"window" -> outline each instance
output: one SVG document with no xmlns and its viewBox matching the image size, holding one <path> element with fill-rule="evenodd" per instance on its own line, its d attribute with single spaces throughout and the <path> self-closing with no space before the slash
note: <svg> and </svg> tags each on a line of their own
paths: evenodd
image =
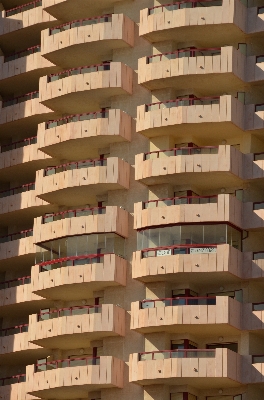
<svg viewBox="0 0 264 400">
<path fill-rule="evenodd" d="M 242 289 L 240 290 L 229 291 L 223 292 L 224 291 L 212 293 L 207 293 L 208 297 L 219 296 L 227 296 L 237 300 L 237 301 L 242 302 L 243 300 L 243 291 Z"/>
<path fill-rule="evenodd" d="M 213 349 L 222 348 L 226 348 L 233 351 L 237 353 L 238 351 L 238 343 L 215 343 L 211 344 L 207 344 L 207 349 Z"/>
</svg>

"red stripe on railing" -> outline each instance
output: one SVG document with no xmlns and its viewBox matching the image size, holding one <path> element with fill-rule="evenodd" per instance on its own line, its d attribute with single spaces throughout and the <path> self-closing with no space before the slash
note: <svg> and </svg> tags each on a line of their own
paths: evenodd
<svg viewBox="0 0 264 400">
<path fill-rule="evenodd" d="M 6 17 L 19 13 L 24 11 L 25 7 L 27 10 L 30 9 L 41 6 L 42 4 L 42 0 L 34 0 L 34 1 L 18 6 L 11 9 L 6 10 Z"/>
<path fill-rule="evenodd" d="M 153 257 L 156 257 L 157 255 L 157 251 L 166 250 L 171 250 L 172 252 L 170 255 L 173 255 L 173 249 L 184 249 L 185 251 L 184 255 L 185 254 L 190 254 L 190 248 L 204 248 L 213 249 L 217 248 L 218 244 L 184 244 L 182 245 L 162 246 L 157 247 L 153 248 L 149 248 L 143 249 L 141 251 L 141 258 L 144 258 L 144 253 L 150 253 L 148 252 L 154 253 Z"/>
<path fill-rule="evenodd" d="M 161 102 L 157 102 L 148 104 L 145 105 L 146 109 L 146 112 L 148 112 L 150 107 L 158 105 L 159 107 L 158 109 L 160 109 L 161 104 L 162 105 L 173 103 L 175 103 L 175 107 L 177 107 L 180 102 L 187 101 L 188 103 L 188 105 L 196 105 L 195 102 L 203 102 L 210 101 L 208 102 L 220 101 L 220 96 L 216 96 L 212 97 L 199 97 L 201 98 L 193 97 L 183 97 L 172 100 L 165 101 Z"/>
<path fill-rule="evenodd" d="M 75 169 L 83 168 L 87 167 L 87 168 L 91 167 L 100 166 L 104 166 L 106 163 L 107 159 L 105 158 L 100 158 L 98 159 L 82 160 L 82 161 L 66 163 L 67 164 L 62 164 L 58 166 L 50 167 L 44 169 L 44 176 L 48 176 L 48 171 L 54 170 L 54 174 L 56 174 L 56 170 L 61 169 L 64 171 L 68 171 L 67 167 L 70 166 L 75 166 L 75 168 L 71 168 L 70 170 Z M 87 164 L 85 163 L 90 163 L 93 165 L 88 165 L 80 166 L 83 164 Z M 63 171 L 58 171 L 61 172 Z"/>
<path fill-rule="evenodd" d="M 89 18 L 74 20 L 67 23 L 62 24 L 52 28 L 50 28 L 50 35 L 54 33 L 51 33 L 55 30 L 58 30 L 66 26 L 69 26 L 69 30 L 77 26 L 71 26 L 77 23 L 80 23 L 79 27 L 83 25 L 81 24 L 85 21 L 99 21 L 99 20 L 104 18 L 108 20 L 103 22 L 108 22 L 112 16 L 114 14 L 104 14 L 106 15 L 97 16 Z M 54 34 L 58 33 L 60 32 L 55 32 L 56 33 Z M 99 22 L 94 22 L 97 23 Z"/>
<path fill-rule="evenodd" d="M 37 143 L 37 136 L 35 136 L 33 137 L 27 138 L 19 141 L 13 142 L 9 144 L 3 145 L 1 147 L 1 153 L 7 151 L 12 150 L 17 148 L 17 145 L 21 144 L 23 145 L 18 147 L 20 148 L 29 145 Z M 12 148 L 10 149 L 6 149 L 10 147 Z"/>
<path fill-rule="evenodd" d="M 31 47 L 24 50 L 18 52 L 12 53 L 4 57 L 4 62 L 8 62 L 16 59 L 21 58 L 28 55 L 33 54 L 37 52 L 41 51 L 41 45 L 37 45 L 32 47 Z M 24 54 L 27 53 L 29 54 Z"/>
<path fill-rule="evenodd" d="M 18 330 L 18 332 L 12 334 L 14 334 L 26 332 L 29 330 L 24 330 L 22 329 L 29 326 L 29 324 L 21 324 L 21 325 L 10 327 L 2 329 L 0 329 L 0 336 L 7 336 L 8 331 L 13 330 Z"/>
<path fill-rule="evenodd" d="M 173 6 L 180 6 L 182 4 L 189 3 L 193 3 L 193 4 L 192 8 L 197 7 L 194 5 L 201 2 L 200 0 L 184 0 L 186 1 L 176 2 L 170 3 L 157 6 L 149 8 L 149 14 L 152 10 L 156 9 L 161 8 L 163 13 L 163 9 L 166 7 Z M 214 0 L 203 0 L 202 2 L 205 3 L 205 2 L 212 3 L 217 2 Z"/>
<path fill-rule="evenodd" d="M 81 121 L 83 116 L 84 117 L 87 116 L 91 116 L 91 118 L 86 118 L 88 119 L 107 118 L 109 114 L 109 111 L 107 110 L 102 109 L 101 111 L 85 113 L 81 114 L 73 114 L 66 117 L 61 118 L 56 120 L 51 120 L 46 123 L 46 129 L 49 129 L 55 127 L 53 126 L 50 127 L 50 125 L 58 124 L 55 126 L 58 126 L 72 122 L 74 122 Z M 76 121 L 72 121 L 72 119 L 75 119 L 76 117 Z M 83 120 L 86 120 L 85 117 Z M 58 122 L 62 122 L 61 124 Z"/>
<path fill-rule="evenodd" d="M 91 72 L 97 72 L 101 66 L 102 68 L 103 66 L 103 70 L 106 69 L 110 69 L 110 66 L 111 62 L 104 62 L 106 63 L 97 64 L 75 68 L 70 69 L 59 72 L 60 73 L 52 74 L 48 75 L 48 82 L 51 82 L 52 78 L 57 76 L 58 78 L 61 74 L 62 75 L 70 76 L 72 71 L 79 71 L 80 74 L 84 73 L 82 71 L 82 70 L 91 68 L 91 69 L 95 68 L 97 70 Z"/>
<path fill-rule="evenodd" d="M 194 199 L 214 199 L 218 198 L 218 195 L 212 195 L 210 196 L 184 196 L 169 198 L 164 198 L 155 200 L 151 200 L 143 202 L 143 209 L 147 209 L 146 205 L 151 203 L 155 203 L 155 207 L 159 207 L 159 202 L 163 202 L 170 201 L 175 203 L 175 199 L 176 200 L 186 199 L 186 203 L 183 204 L 192 204 L 191 200 Z M 195 204 L 197 204 L 196 202 Z"/>
<path fill-rule="evenodd" d="M 199 52 L 207 52 L 205 51 L 211 52 L 215 51 L 218 53 L 216 54 L 221 54 L 221 48 L 185 48 L 187 49 L 183 49 L 177 50 L 173 52 L 169 52 L 156 54 L 151 56 L 147 56 L 146 59 L 146 60 L 148 64 L 149 60 L 155 58 L 160 57 L 160 61 L 162 57 L 162 56 L 173 55 L 174 55 L 178 56 L 179 54 L 187 52 L 191 54 L 186 57 L 194 57 L 197 55 L 194 53 Z"/>
<path fill-rule="evenodd" d="M 44 368 L 50 365 L 55 369 L 60 368 L 71 367 L 75 365 L 70 365 L 80 361 L 85 361 L 84 365 L 98 365 L 98 361 L 100 361 L 100 357 L 95 357 L 91 356 L 89 357 L 71 358 L 59 360 L 56 360 L 38 364 L 35 364 L 35 372 L 38 372 L 38 367 L 40 367 L 40 371 L 46 370 Z"/>
<path fill-rule="evenodd" d="M 27 93 L 27 94 L 16 97 L 8 100 L 4 100 L 2 103 L 2 108 L 13 105 L 30 100 L 37 98 L 39 98 L 39 91 L 35 91 L 33 92 Z"/>
<path fill-rule="evenodd" d="M 216 305 L 216 297 L 209 296 L 207 297 L 203 296 L 205 297 L 180 297 L 168 298 L 152 299 L 144 300 L 140 301 L 140 305 L 141 309 L 144 308 L 143 304 L 149 304 L 154 303 L 154 307 L 156 307 L 156 302 L 163 302 L 164 306 L 164 307 L 171 306 L 176 306 L 181 305 L 179 306 L 188 305 Z"/>
<path fill-rule="evenodd" d="M 167 354 L 170 356 L 167 358 L 174 358 L 172 354 L 180 354 L 180 358 L 188 358 L 188 353 L 189 353 L 194 356 L 189 358 L 198 358 L 200 353 L 200 355 L 205 355 L 205 359 L 207 354 L 208 357 L 212 356 L 215 357 L 215 350 L 207 349 L 180 349 L 178 350 L 165 350 L 161 351 L 145 352 L 138 353 L 139 359 L 140 362 L 142 356 L 147 355 L 151 355 L 151 360 L 152 360 L 156 359 L 154 358 L 155 354 Z M 196 357 L 194 357 L 195 352 L 196 353 Z"/>
<path fill-rule="evenodd" d="M 61 212 L 49 214 L 42 217 L 42 223 L 45 224 L 45 219 L 49 219 L 58 216 L 62 216 L 61 220 L 62 218 L 63 220 L 63 216 L 71 213 L 75 214 L 70 216 L 72 217 L 76 217 L 78 212 L 91 211 L 91 214 L 89 215 L 98 215 L 100 210 L 102 211 L 107 209 L 105 208 L 107 207 L 94 207 L 92 208 L 86 208 L 80 209 L 68 210 Z M 102 212 L 101 214 L 103 214 Z M 49 220 L 48 222 L 50 222 Z"/>
<path fill-rule="evenodd" d="M 32 229 L 24 230 L 23 230 L 19 232 L 14 233 L 3 236 L 0 237 L 0 243 L 4 243 L 8 241 L 18 240 L 19 239 L 28 237 L 33 236 L 33 227 Z M 16 236 L 20 236 L 22 237 L 14 238 L 14 237 Z M 7 239 L 11 238 L 10 239 L 10 240 Z M 3 240 L 6 239 L 8 240 Z"/>
<path fill-rule="evenodd" d="M 18 187 L 12 188 L 5 190 L 1 191 L 0 193 L 0 197 L 1 199 L 1 194 L 6 193 L 11 193 L 7 196 L 14 195 L 15 193 L 14 192 L 18 190 L 22 190 L 15 194 L 23 193 L 21 192 L 26 191 L 34 190 L 35 188 L 35 182 L 32 183 L 26 184 L 25 184 Z M 24 190 L 24 188 L 27 188 L 27 190 Z"/>
<path fill-rule="evenodd" d="M 5 386 L 5 384 L 8 385 L 15 383 L 25 382 L 26 380 L 26 374 L 18 374 L 20 375 L 9 376 L 11 377 L 0 378 L 0 386 Z M 9 382 L 7 383 L 5 382 L 9 380 L 13 380 L 15 382 Z"/>
<path fill-rule="evenodd" d="M 18 285 L 14 285 L 16 286 L 20 286 L 20 284 L 22 285 L 26 284 L 25 282 L 26 280 L 30 280 L 30 282 L 27 283 L 31 283 L 31 277 L 32 276 L 27 276 L 19 278 L 18 278 L 6 281 L 0 282 L 0 289 L 1 291 L 1 286 L 8 286 L 3 289 L 9 288 L 11 284 L 16 282 L 17 284 L 18 282 Z M 15 287 L 13 286 L 11 286 L 11 287 Z M 23 283 L 20 283 L 21 282 Z"/>
<path fill-rule="evenodd" d="M 102 307 L 102 305 L 92 305 L 88 306 L 79 306 L 64 308 L 56 309 L 51 311 L 45 312 L 40 312 L 38 315 L 38 321 L 42 321 L 42 316 L 48 315 L 52 315 L 56 314 L 58 315 L 54 318 L 58 318 L 62 316 L 65 311 L 70 311 L 70 313 L 66 315 L 69 316 L 70 314 L 70 316 L 74 315 L 74 311 L 77 310 L 86 310 L 88 315 L 90 312 L 90 310 L 95 310 L 93 309 L 100 310 Z"/>
<path fill-rule="evenodd" d="M 40 272 L 45 272 L 50 270 L 44 267 L 53 266 L 57 264 L 61 264 L 61 266 L 57 268 L 61 268 L 63 263 L 71 261 L 71 265 L 66 265 L 69 266 L 75 266 L 74 261 L 79 260 L 90 260 L 95 259 L 97 263 L 98 262 L 102 262 L 101 260 L 105 255 L 110 254 L 115 254 L 113 253 L 105 253 L 103 254 L 98 253 L 94 254 L 85 255 L 77 256 L 73 256 L 65 257 L 47 261 L 42 262 L 38 264 L 40 268 Z"/>
<path fill-rule="evenodd" d="M 207 149 L 209 150 L 214 149 L 218 149 L 218 146 L 202 146 L 200 147 L 188 147 L 174 148 L 170 149 L 160 150 L 144 153 L 144 158 L 146 161 L 146 156 L 150 154 L 155 154 L 158 156 L 155 158 L 159 158 L 159 154 L 167 152 L 173 152 L 173 155 L 171 156 L 175 156 L 177 155 L 177 151 L 181 151 L 183 150 L 187 152 L 187 154 L 178 154 L 181 155 L 191 155 L 195 154 L 196 151 L 200 149 Z M 201 154 L 200 152 L 199 154 Z"/>
</svg>

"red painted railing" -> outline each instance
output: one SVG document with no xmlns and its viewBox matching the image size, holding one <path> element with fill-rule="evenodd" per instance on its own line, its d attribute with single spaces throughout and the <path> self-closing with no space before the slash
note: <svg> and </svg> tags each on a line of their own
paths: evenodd
<svg viewBox="0 0 264 400">
<path fill-rule="evenodd" d="M 260 152 L 262 153 L 254 153 L 254 161 L 264 160 L 264 152 Z"/>
<path fill-rule="evenodd" d="M 106 207 L 95 207 L 91 208 L 85 208 L 81 209 L 69 210 L 61 212 L 44 215 L 42 221 L 43 224 L 60 220 L 68 218 L 72 218 L 74 217 L 95 215 L 104 214 L 106 213 Z"/>
<path fill-rule="evenodd" d="M 253 205 L 253 210 L 257 210 L 264 209 L 264 201 L 260 202 L 254 202 Z"/>
<path fill-rule="evenodd" d="M 261 252 L 253 252 L 253 260 L 255 260 L 264 259 L 264 251 L 259 251 Z"/>
<path fill-rule="evenodd" d="M 8 17 L 19 13 L 24 12 L 33 8 L 34 8 L 38 7 L 42 5 L 42 0 L 34 0 L 34 1 L 24 4 L 8 10 L 6 10 L 6 17 Z"/>
<path fill-rule="evenodd" d="M 176 10 L 185 8 L 189 8 L 204 7 L 204 3 L 214 3 L 215 6 L 220 6 L 222 5 L 222 1 L 216 0 L 203 0 L 202 2 L 198 0 L 186 0 L 184 1 L 171 3 L 157 6 L 149 8 L 149 14 L 152 14 L 156 12 L 160 12 Z"/>
<path fill-rule="evenodd" d="M 200 55 L 201 56 L 209 56 L 220 55 L 221 53 L 221 48 L 185 48 L 187 49 L 182 49 L 172 52 L 170 52 L 162 53 L 146 57 L 146 60 L 147 64 L 153 62 L 152 60 L 158 58 L 159 58 L 159 61 L 162 61 L 163 56 L 165 60 L 172 59 L 174 59 L 184 57 L 196 57 Z"/>
<path fill-rule="evenodd" d="M 49 319 L 58 318 L 64 316 L 80 315 L 87 314 L 91 314 L 100 313 L 102 308 L 102 305 L 92 305 L 88 306 L 80 306 L 65 308 L 58 309 L 46 312 L 40 312 L 38 315 L 38 321 L 48 320 Z"/>
<path fill-rule="evenodd" d="M 24 277 L 18 278 L 6 281 L 0 282 L 0 290 L 6 289 L 9 288 L 16 287 L 22 285 L 31 283 L 31 276 L 26 276 Z"/>
<path fill-rule="evenodd" d="M 44 371 L 51 369 L 55 369 L 69 367 L 81 366 L 96 365 L 100 365 L 100 357 L 94 357 L 90 356 L 92 357 L 73 358 L 51 361 L 43 363 L 35 364 L 35 372 L 39 372 Z"/>
<path fill-rule="evenodd" d="M 144 202 L 143 203 L 143 209 L 154 208 L 162 206 L 167 206 L 185 204 L 200 204 L 217 203 L 217 200 L 218 196 L 216 195 L 213 195 L 209 196 L 185 196 L 169 198 L 158 199 L 156 200 L 151 200 Z"/>
<path fill-rule="evenodd" d="M 29 332 L 28 331 L 29 324 L 22 324 L 17 326 L 6 328 L 0 330 L 0 337 L 3 337 L 12 335 L 25 332 Z"/>
<path fill-rule="evenodd" d="M 44 176 L 47 176 L 66 171 L 78 169 L 94 167 L 99 166 L 106 166 L 107 164 L 107 159 L 103 158 L 101 159 L 93 159 L 75 162 L 65 163 L 67 164 L 62 164 L 58 166 L 50 167 L 44 169 Z"/>
<path fill-rule="evenodd" d="M 33 236 L 33 229 L 27 229 L 29 230 L 25 230 L 15 233 L 14 233 L 0 237 L 0 243 L 4 243 L 12 241 L 17 240 L 28 237 Z"/>
<path fill-rule="evenodd" d="M 151 308 L 173 306 L 195 305 L 216 305 L 216 297 L 176 297 L 172 298 L 163 298 L 151 300 L 144 300 L 140 301 L 140 309 Z"/>
<path fill-rule="evenodd" d="M 28 93 L 24 95 L 13 98 L 14 99 L 4 100 L 2 103 L 2 108 L 14 105 L 27 101 L 32 100 L 36 98 L 39 98 L 39 91 L 33 91 L 35 92 Z"/>
<path fill-rule="evenodd" d="M 56 80 L 63 79 L 63 78 L 75 75 L 88 73 L 101 71 L 110 70 L 110 62 L 104 62 L 106 63 L 92 65 L 69 69 L 55 74 L 52 74 L 48 75 L 48 82 L 51 82 Z"/>
<path fill-rule="evenodd" d="M 220 102 L 220 96 L 217 96 L 213 97 L 203 97 L 199 98 L 193 97 L 182 97 L 177 99 L 160 102 L 152 103 L 145 105 L 145 111 L 148 112 L 154 110 L 166 108 L 170 108 L 183 106 L 200 105 L 206 105 L 219 104 Z"/>
<path fill-rule="evenodd" d="M 146 160 L 154 158 L 160 158 L 160 155 L 165 155 L 166 157 L 184 155 L 205 154 L 218 154 L 218 146 L 204 146 L 202 147 L 185 147 L 175 148 L 164 150 L 160 150 L 144 153 L 144 160 Z"/>
<path fill-rule="evenodd" d="M 0 192 L 0 198 L 8 197 L 9 196 L 22 193 L 28 191 L 34 190 L 35 188 L 35 182 L 27 184 L 25 184 L 18 187 L 13 188 L 5 190 Z"/>
<path fill-rule="evenodd" d="M 38 45 L 31 47 L 21 51 L 13 53 L 4 57 L 4 62 L 8 62 L 33 54 L 41 51 L 41 45 Z"/>
<path fill-rule="evenodd" d="M 15 375 L 10 377 L 0 378 L 0 386 L 4 386 L 13 384 L 17 383 L 26 382 L 26 374 L 18 374 L 20 375 Z"/>
<path fill-rule="evenodd" d="M 71 266 L 77 266 L 81 265 L 97 263 L 101 263 L 103 262 L 103 258 L 105 254 L 101 254 L 99 253 L 97 254 L 84 255 L 76 256 L 72 256 L 61 258 L 56 259 L 39 263 L 40 271 L 40 272 L 44 272 L 55 269 L 60 268 Z"/>
<path fill-rule="evenodd" d="M 139 361 L 161 359 L 162 355 L 164 359 L 169 358 L 214 358 L 215 356 L 215 350 L 205 349 L 181 349 L 179 350 L 166 350 L 162 351 L 144 352 L 138 354 L 139 356 Z"/>
<path fill-rule="evenodd" d="M 109 114 L 109 110 L 100 110 L 102 111 L 79 114 L 75 114 L 64 117 L 57 120 L 51 120 L 46 123 L 46 129 L 50 129 L 55 127 L 73 122 L 102 118 L 108 118 Z"/>
<path fill-rule="evenodd" d="M 52 28 L 50 30 L 50 35 L 53 35 L 64 31 L 70 29 L 77 27 L 95 24 L 103 22 L 111 22 L 112 20 L 112 14 L 105 14 L 105 15 L 88 18 L 76 20 L 66 23 L 60 25 Z"/>
<path fill-rule="evenodd" d="M 184 244 L 184 245 L 162 246 L 163 247 L 149 248 L 141 250 L 141 257 L 144 258 L 161 256 L 170 255 L 184 254 L 201 253 L 205 252 L 208 253 L 216 252 L 217 250 L 217 245 L 215 244 L 207 244 L 209 245 L 201 244 Z M 204 249 L 207 251 L 198 251 L 200 250 L 193 251 L 190 249 Z"/>
<path fill-rule="evenodd" d="M 28 138 L 19 141 L 13 142 L 9 144 L 3 145 L 1 147 L 1 153 L 19 148 L 27 146 L 32 144 L 36 144 L 37 142 L 37 136 L 32 137 Z"/>
</svg>

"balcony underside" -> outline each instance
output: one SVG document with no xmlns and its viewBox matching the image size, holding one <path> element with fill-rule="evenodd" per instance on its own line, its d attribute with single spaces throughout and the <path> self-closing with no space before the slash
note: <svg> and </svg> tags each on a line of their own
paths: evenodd
<svg viewBox="0 0 264 400">
<path fill-rule="evenodd" d="M 38 148 L 46 154 L 59 159 L 66 159 L 70 161 L 80 160 L 97 158 L 99 154 L 98 149 L 103 148 L 109 147 L 112 143 L 121 143 L 126 141 L 124 137 L 120 135 L 117 134 L 113 135 L 102 135 L 86 137 L 75 139 L 74 138 L 67 140 L 63 141 L 63 135 L 61 138 L 61 142 L 51 145 Z M 66 126 L 65 124 L 65 129 L 67 129 Z"/>
<path fill-rule="evenodd" d="M 1 361 L 0 362 L 0 367 L 2 366 L 17 365 L 15 364 L 21 365 L 25 364 L 25 362 L 28 364 L 34 363 L 37 359 L 45 358 L 50 355 L 50 350 L 46 349 L 39 347 L 41 348 L 22 350 L 13 352 L 6 354 L 1 354 L 0 357 Z"/>
<path fill-rule="evenodd" d="M 186 43 L 195 38 L 201 48 L 220 47 L 225 43 L 230 43 L 230 36 L 236 42 L 240 43 L 244 41 L 245 35 L 238 26 L 232 23 L 228 24 L 219 23 L 219 24 L 190 25 L 186 26 L 176 27 L 154 31 L 142 35 L 143 37 L 151 42 L 158 42 L 175 40 L 177 36 L 177 42 Z M 220 7 L 209 7 L 212 9 L 214 8 L 216 13 L 219 12 Z M 196 10 L 200 15 L 200 9 L 202 12 L 202 8 L 199 7 L 190 11 Z M 153 20 L 150 15 L 149 20 L 149 26 L 151 26 Z M 157 19 L 163 14 L 157 14 Z"/>
<path fill-rule="evenodd" d="M 190 385 L 190 380 L 192 385 L 192 386 L 198 389 L 214 389 L 223 387 L 227 388 L 238 387 L 241 385 L 240 382 L 237 382 L 225 377 L 220 378 L 210 377 L 195 377 L 193 369 L 190 363 L 190 375 L 186 377 L 157 378 L 155 379 L 146 379 L 139 381 L 134 382 L 141 385 L 161 385 L 159 384 L 166 385 Z M 200 372 L 196 372 L 197 376 Z M 195 363 L 196 366 L 199 363 Z M 214 371 L 211 372 L 214 373 Z"/>
<path fill-rule="evenodd" d="M 18 176 L 22 177 L 26 177 L 27 181 L 34 182 L 36 174 L 36 170 L 43 169 L 47 167 L 55 165 L 59 160 L 48 158 L 44 159 L 34 160 L 26 162 L 23 159 L 23 153 L 20 158 L 19 156 L 10 154 L 12 161 L 18 164 L 8 167 L 0 168 L 0 180 L 3 182 L 17 181 L 16 180 Z"/>
<path fill-rule="evenodd" d="M 55 190 L 51 192 L 47 193 L 39 194 L 38 197 L 50 203 L 61 204 L 68 206 L 77 206 L 81 204 L 95 204 L 97 201 L 97 196 L 105 194 L 109 191 L 113 190 L 126 189 L 118 183 L 107 183 L 89 184 L 89 182 L 86 186 L 66 187 L 60 190 Z"/>
<path fill-rule="evenodd" d="M 31 207 L 29 206 L 22 208 L 15 209 L 14 211 L 6 212 L 0 211 L 0 224 L 3 225 L 8 226 L 8 224 L 16 224 L 18 219 L 21 225 L 26 224 L 27 224 L 29 220 L 33 221 L 34 219 L 35 218 L 46 214 L 47 213 L 52 213 L 56 207 L 56 206 L 49 204 L 45 204 L 47 205 L 35 205 Z M 5 198 L 6 200 L 10 201 L 10 204 L 12 204 L 12 200 Z M 12 197 L 14 196 L 9 196 Z"/>
<path fill-rule="evenodd" d="M 196 137 L 200 140 L 208 140 L 212 139 L 212 134 L 215 140 L 220 140 L 233 138 L 242 134 L 247 134 L 243 130 L 230 121 L 225 121 L 221 122 L 219 117 L 219 122 L 203 122 L 203 116 L 204 112 L 202 110 L 201 117 L 198 116 L 200 122 L 192 123 L 181 123 L 175 116 L 175 124 L 170 124 L 166 121 L 155 121 L 155 125 L 159 125 L 157 127 L 153 127 L 142 130 L 138 128 L 136 131 L 149 138 L 172 135 L 176 138 L 183 137 L 186 135 L 186 131 L 195 138 Z M 146 119 L 148 113 L 145 113 Z M 194 115 L 195 120 L 197 115 Z M 184 113 L 184 109 L 182 112 Z"/>
<path fill-rule="evenodd" d="M 18 317 L 22 315 L 33 314 L 37 312 L 41 309 L 48 308 L 52 306 L 52 305 L 51 301 L 44 298 L 39 297 L 39 300 L 36 300 L 36 296 L 34 296 L 35 298 L 34 300 L 30 299 L 26 301 L 22 302 L 16 302 L 16 298 L 14 298 L 14 300 L 13 304 L 11 304 L 1 305 L 0 310 L 0 316 L 3 317 L 10 317 L 11 314 L 12 316 L 13 317 Z M 7 292 L 6 296 L 10 296 Z"/>
<path fill-rule="evenodd" d="M 129 47 L 127 43 L 121 39 L 110 39 L 106 40 L 99 40 L 92 42 L 76 44 L 72 44 L 64 48 L 49 52 L 42 55 L 48 60 L 64 69 L 78 67 L 84 65 L 100 64 L 103 60 L 108 59 L 112 59 L 112 51 L 122 48 Z M 56 35 L 60 35 L 59 33 Z"/>
<path fill-rule="evenodd" d="M 109 87 L 107 88 L 98 88 L 90 90 L 85 90 L 66 94 L 48 99 L 48 100 L 41 101 L 42 104 L 49 108 L 53 110 L 58 110 L 62 113 L 65 113 L 69 115 L 74 114 L 78 114 L 88 112 L 94 112 L 100 109 L 102 104 L 110 103 L 111 97 L 125 95 L 128 93 L 121 88 L 113 88 Z M 52 85 L 52 83 L 48 83 L 48 85 Z"/>
<path fill-rule="evenodd" d="M 160 184 L 182 185 L 186 185 L 187 181 L 189 186 L 193 185 L 197 187 L 202 190 L 206 190 L 209 186 L 212 190 L 216 190 L 220 187 L 235 187 L 240 186 L 243 182 L 243 180 L 229 172 L 213 171 L 211 172 L 190 172 L 178 173 L 163 175 L 155 175 L 143 178 L 138 180 L 148 186 Z M 164 159 L 163 163 L 160 164 L 161 169 L 167 170 L 166 159 Z"/>
<path fill-rule="evenodd" d="M 87 393 L 95 391 L 99 391 L 103 389 L 111 388 L 115 387 L 111 384 L 89 384 L 77 385 L 71 384 L 70 386 L 68 381 L 68 386 L 64 386 L 42 390 L 37 391 L 29 392 L 29 394 L 43 399 L 69 400 L 74 399 L 87 399 Z M 67 377 L 65 374 L 65 380 Z"/>
<path fill-rule="evenodd" d="M 104 340 L 102 338 L 120 336 L 113 332 L 96 332 L 96 327 L 94 332 L 90 332 L 74 333 L 62 335 L 59 335 L 51 337 L 43 338 L 31 342 L 37 345 L 49 349 L 53 348 L 65 350 L 70 349 L 73 343 L 78 343 L 78 348 L 86 348 L 90 346 L 90 342 L 96 340 Z M 89 318 L 88 314 L 86 318 Z M 55 327 L 57 325 L 54 323 Z"/>
<path fill-rule="evenodd" d="M 219 88 L 221 91 L 221 93 L 227 92 L 232 92 L 247 91 L 246 87 L 248 86 L 235 75 L 230 72 L 223 73 L 195 74 L 197 75 L 190 74 L 190 76 L 186 70 L 186 74 L 177 76 L 167 77 L 162 77 L 158 79 L 150 80 L 146 82 L 142 82 L 143 86 L 150 90 L 155 90 L 169 88 L 173 88 L 178 89 L 179 87 L 184 88 L 194 87 L 201 97 L 204 96 L 219 96 Z M 164 63 L 164 72 L 166 69 L 170 70 L 170 65 Z M 204 68 L 204 59 L 201 62 L 201 72 Z M 156 64 L 158 67 L 158 63 L 153 63 L 153 68 Z M 206 57 L 203 58 L 206 60 Z M 160 75 L 164 75 L 164 73 Z"/>
<path fill-rule="evenodd" d="M 30 265 L 34 265 L 35 263 L 35 253 L 31 253 L 33 254 L 27 254 L 11 256 L 9 257 L 2 254 L 0 262 L 0 272 L 4 272 L 10 268 L 14 271 L 19 271 L 21 267 L 26 267 Z M 17 253 L 18 251 L 18 244 L 17 246 Z"/>
</svg>

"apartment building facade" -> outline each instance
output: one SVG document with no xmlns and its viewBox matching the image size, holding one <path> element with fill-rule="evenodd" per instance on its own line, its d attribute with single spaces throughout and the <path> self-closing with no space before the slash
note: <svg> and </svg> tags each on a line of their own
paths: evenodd
<svg viewBox="0 0 264 400">
<path fill-rule="evenodd" d="M 124 400 L 262 400 L 264 395 L 264 39 L 264 4 L 259 0 L 185 0 L 168 4 L 168 0 L 41 0 L 1 0 L 0 43 L 0 399 L 7 400 Z"/>
</svg>

